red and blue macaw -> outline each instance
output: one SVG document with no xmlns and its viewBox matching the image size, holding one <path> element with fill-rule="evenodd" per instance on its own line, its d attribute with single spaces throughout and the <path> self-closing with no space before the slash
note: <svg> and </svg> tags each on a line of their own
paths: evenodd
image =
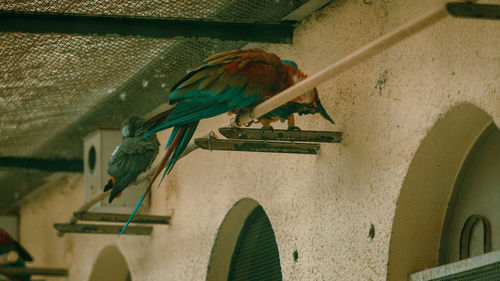
<svg viewBox="0 0 500 281">
<path fill-rule="evenodd" d="M 165 155 L 159 167 L 139 201 L 129 220 L 123 229 L 122 233 L 137 210 L 158 174 L 166 166 L 164 176 L 170 172 L 192 137 L 201 119 L 213 117 L 228 112 L 235 113 L 250 110 L 258 104 L 298 82 L 306 77 L 298 68 L 296 64 L 290 61 L 282 61 L 277 55 L 258 49 L 249 49 L 245 50 L 235 50 L 216 54 L 204 60 L 205 64 L 190 72 L 174 86 L 168 100 L 176 107 L 166 113 L 155 118 L 155 124 L 143 137 L 148 137 L 163 129 L 174 128 L 167 142 Z M 313 89 L 267 114 L 259 119 L 266 129 L 270 127 L 270 123 L 279 120 L 288 120 L 289 128 L 296 129 L 292 113 L 309 114 L 318 112 L 325 118 L 334 124 L 332 119 L 321 105 L 316 89 Z"/>
<path fill-rule="evenodd" d="M 16 252 L 19 256 L 18 260 L 14 263 L 3 266 L 12 266 L 25 267 L 25 261 L 33 261 L 32 257 L 21 245 L 8 234 L 4 229 L 0 228 L 0 254 L 4 254 L 8 253 L 12 251 Z M 12 281 L 30 281 L 30 275 L 8 275 L 7 278 Z"/>
</svg>

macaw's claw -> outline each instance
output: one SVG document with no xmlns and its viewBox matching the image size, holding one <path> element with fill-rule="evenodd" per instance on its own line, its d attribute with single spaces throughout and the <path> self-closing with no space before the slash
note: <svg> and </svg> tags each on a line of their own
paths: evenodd
<svg viewBox="0 0 500 281">
<path fill-rule="evenodd" d="M 274 131 L 274 130 L 273 126 L 270 126 L 270 124 L 267 128 L 264 126 L 261 127 L 261 130 L 264 131 L 268 130 L 273 131 Z"/>
<path fill-rule="evenodd" d="M 294 131 L 298 132 L 302 130 L 298 127 L 296 126 L 288 126 L 288 130 L 290 131 Z"/>
</svg>

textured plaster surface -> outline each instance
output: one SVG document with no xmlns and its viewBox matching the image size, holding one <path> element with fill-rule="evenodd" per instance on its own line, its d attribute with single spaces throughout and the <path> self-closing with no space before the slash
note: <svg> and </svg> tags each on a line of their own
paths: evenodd
<svg viewBox="0 0 500 281">
<path fill-rule="evenodd" d="M 273 225 L 279 250 L 284 280 L 386 280 L 391 235 L 393 223 L 400 191 L 412 160 L 426 134 L 445 113 L 457 105 L 466 102 L 480 108 L 500 125 L 500 30 L 498 21 L 479 21 L 448 18 L 318 87 L 323 104 L 337 122 L 334 126 L 317 116 L 299 118 L 296 124 L 304 129 L 344 131 L 344 144 L 323 144 L 319 156 L 290 155 L 257 153 L 196 151 L 179 162 L 173 171 L 159 188 L 154 187 L 150 213 L 173 215 L 171 226 L 156 226 L 151 237 L 120 237 L 100 235 L 68 235 L 58 239 L 51 223 L 66 221 L 71 213 L 83 202 L 83 177 L 79 175 L 64 177 L 21 208 L 21 240 L 36 258 L 35 265 L 69 267 L 71 280 L 88 280 L 95 260 L 105 246 L 114 244 L 121 250 L 129 265 L 133 280 L 205 280 L 213 242 L 225 215 L 235 202 L 244 197 L 252 198 L 262 205 Z M 372 40 L 435 7 L 444 1 L 376 1 L 347 0 L 337 1 L 304 21 L 296 31 L 293 45 L 268 45 L 262 46 L 286 59 L 294 59 L 306 73 L 315 73 Z M 200 122 L 198 136 L 230 121 L 226 115 Z M 375 228 L 375 239 L 368 238 L 371 223 Z M 298 262 L 293 261 L 294 248 L 298 251 Z M 165 141 L 168 131 L 159 136 Z M 405 271 L 398 277 L 404 279 Z"/>
</svg>

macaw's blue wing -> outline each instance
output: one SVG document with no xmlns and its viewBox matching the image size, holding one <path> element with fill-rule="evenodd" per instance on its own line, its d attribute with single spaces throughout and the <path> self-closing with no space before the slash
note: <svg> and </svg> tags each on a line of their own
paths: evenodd
<svg viewBox="0 0 500 281">
<path fill-rule="evenodd" d="M 263 97 L 272 95 L 289 86 L 289 81 L 283 81 L 286 76 L 286 70 L 278 56 L 257 49 L 239 50 L 217 54 L 205 60 L 205 64 L 190 73 L 173 87 L 173 91 L 169 97 L 171 104 L 177 104 L 164 121 L 160 122 L 144 135 L 145 137 L 168 128 L 195 122 L 205 118 L 209 118 L 233 110 L 240 110 L 255 103 Z"/>
</svg>

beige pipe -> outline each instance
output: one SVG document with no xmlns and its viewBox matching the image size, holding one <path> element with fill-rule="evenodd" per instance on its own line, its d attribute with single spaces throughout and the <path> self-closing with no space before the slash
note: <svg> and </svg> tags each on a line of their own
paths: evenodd
<svg viewBox="0 0 500 281">
<path fill-rule="evenodd" d="M 249 123 L 255 119 L 267 113 L 310 90 L 322 83 L 330 79 L 352 67 L 383 51 L 401 41 L 415 34 L 429 26 L 447 17 L 448 12 L 443 4 L 420 17 L 373 41 L 362 47 L 356 51 L 324 69 L 298 83 L 256 106 L 252 111 L 240 114 L 237 125 L 234 121 L 231 125 L 238 126 Z"/>
</svg>

